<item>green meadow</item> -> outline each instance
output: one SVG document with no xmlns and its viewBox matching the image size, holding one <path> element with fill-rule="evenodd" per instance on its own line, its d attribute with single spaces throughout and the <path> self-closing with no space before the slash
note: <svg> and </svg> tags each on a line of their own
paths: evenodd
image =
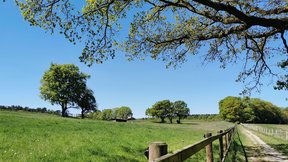
<svg viewBox="0 0 288 162">
<path fill-rule="evenodd" d="M 130 161 L 134 162 L 141 161 L 148 161 L 144 155 L 144 151 L 148 146 L 150 142 L 163 141 L 168 144 L 168 151 L 172 152 L 203 139 L 203 134 L 210 131 L 214 134 L 221 129 L 226 129 L 234 125 L 223 121 L 213 121 L 209 122 L 184 120 L 182 124 L 161 124 L 154 121 L 146 120 L 137 120 L 124 123 L 119 123 L 108 121 L 101 121 L 86 119 L 81 119 L 63 118 L 52 115 L 37 113 L 0 111 L 0 161 L 10 162 L 19 161 L 23 162 L 44 161 L 94 161 L 98 162 L 105 161 L 121 161 L 125 162 Z M 203 158 L 199 161 L 205 161 L 205 155 L 200 153 L 194 158 Z M 217 146 L 213 148 L 217 151 Z"/>
</svg>

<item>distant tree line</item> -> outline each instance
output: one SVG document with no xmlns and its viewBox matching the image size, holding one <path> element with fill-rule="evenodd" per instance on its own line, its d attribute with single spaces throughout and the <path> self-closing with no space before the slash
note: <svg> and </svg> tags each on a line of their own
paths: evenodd
<svg viewBox="0 0 288 162">
<path fill-rule="evenodd" d="M 46 113 L 50 114 L 61 115 L 61 111 L 60 110 L 56 110 L 56 111 L 45 108 L 46 107 L 40 108 L 35 108 L 23 107 L 18 105 L 6 106 L 0 105 L 0 110 L 16 111 L 22 111 L 33 112 Z"/>
<path fill-rule="evenodd" d="M 212 121 L 221 120 L 220 116 L 218 115 L 220 114 L 192 114 L 188 116 L 187 119 L 192 120 L 207 120 Z"/>
<path fill-rule="evenodd" d="M 148 116 L 161 119 L 161 123 L 163 123 L 165 122 L 165 118 L 168 118 L 169 122 L 172 123 L 173 123 L 173 118 L 177 118 L 177 123 L 179 124 L 181 121 L 181 119 L 186 118 L 188 115 L 189 117 L 190 110 L 185 102 L 180 100 L 178 101 L 172 102 L 169 100 L 163 100 L 155 103 L 152 107 L 147 109 L 145 113 Z"/>
<path fill-rule="evenodd" d="M 232 122 L 254 123 L 281 124 L 287 124 L 288 122 L 288 108 L 284 109 L 274 105 L 272 103 L 257 98 L 253 98 L 245 97 L 244 98 L 238 97 L 228 96 L 220 101 L 219 103 L 220 115 L 222 119 Z"/>
<path fill-rule="evenodd" d="M 133 119 L 133 114 L 131 108 L 126 106 L 120 106 L 122 107 L 118 107 L 110 109 L 105 109 L 101 111 L 99 110 L 96 111 L 88 114 L 87 117 L 90 118 L 98 120 L 108 120 L 121 119 L 125 120 L 129 119 Z"/>
</svg>

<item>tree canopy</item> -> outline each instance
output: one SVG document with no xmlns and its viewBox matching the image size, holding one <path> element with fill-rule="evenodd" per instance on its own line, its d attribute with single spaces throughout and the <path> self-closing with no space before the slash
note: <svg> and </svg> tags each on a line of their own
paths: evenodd
<svg viewBox="0 0 288 162">
<path fill-rule="evenodd" d="M 279 124 L 288 123 L 288 118 L 287 114 L 285 110 L 278 107 L 269 102 L 261 100 L 257 98 L 252 98 L 246 97 L 242 98 L 238 97 L 228 96 L 220 101 L 219 103 L 220 115 L 222 119 L 232 122 L 258 123 Z"/>
<path fill-rule="evenodd" d="M 102 109 L 101 115 L 101 119 L 104 120 L 111 120 L 115 117 L 113 117 L 113 113 L 112 109 L 104 109 L 103 111 Z"/>
<path fill-rule="evenodd" d="M 80 92 L 78 95 L 79 97 L 77 101 L 76 102 L 76 103 L 81 110 L 81 117 L 84 118 L 84 114 L 91 112 L 93 112 L 97 110 L 97 106 L 95 96 L 94 98 L 93 91 L 90 89 L 86 89 L 88 88 L 84 89 L 83 88 L 83 92 Z"/>
<path fill-rule="evenodd" d="M 133 114 L 131 108 L 130 108 L 126 106 L 122 106 L 118 108 L 115 108 L 115 118 L 118 119 L 122 119 L 127 120 L 128 118 L 133 116 Z"/>
<path fill-rule="evenodd" d="M 86 81 L 90 76 L 81 72 L 80 72 L 78 67 L 72 64 L 62 64 L 64 65 L 56 64 L 51 64 L 50 69 L 45 72 L 41 81 L 40 94 L 43 99 L 48 101 L 52 104 L 57 104 L 61 106 L 62 112 L 62 117 L 66 116 L 66 112 L 70 105 L 71 106 L 76 106 L 79 102 L 80 106 L 86 107 L 86 102 L 83 102 L 79 100 L 82 96 L 78 96 L 84 93 L 82 92 L 86 92 Z"/>
<path fill-rule="evenodd" d="M 288 65 L 287 59 L 288 49 L 286 37 L 287 37 L 288 21 L 287 15 L 288 11 L 288 2 L 283 0 L 210 0 L 144 0 L 146 1 L 134 0 L 121 1 L 115 0 L 88 0 L 84 1 L 60 0 L 43 0 L 39 1 L 23 0 L 15 0 L 17 5 L 20 7 L 23 17 L 33 26 L 38 26 L 53 33 L 55 30 L 65 35 L 68 40 L 74 43 L 85 42 L 80 60 L 91 66 L 94 62 L 100 63 L 110 58 L 114 58 L 117 50 L 121 47 L 126 51 L 129 59 L 139 58 L 143 59 L 148 56 L 154 59 L 162 60 L 167 62 L 167 66 L 175 66 L 186 61 L 189 54 L 193 55 L 198 54 L 200 49 L 204 56 L 204 61 L 219 61 L 224 69 L 229 63 L 241 62 L 244 68 L 239 74 L 238 81 L 242 81 L 249 77 L 248 86 L 248 90 L 255 87 L 260 84 L 261 77 L 267 74 L 275 74 L 271 66 L 277 63 Z M 130 23 L 130 27 L 127 39 L 121 42 L 117 38 L 122 31 L 122 27 Z M 273 46 L 273 42 L 278 42 L 277 46 Z M 208 49 L 204 53 L 202 49 Z"/>
<path fill-rule="evenodd" d="M 240 97 L 236 97 L 228 96 L 219 102 L 220 116 L 224 119 L 232 122 L 241 121 L 243 120 L 241 118 L 242 116 L 243 107 L 242 102 Z"/>
<path fill-rule="evenodd" d="M 100 120 L 106 120 L 119 119 L 126 120 L 131 119 L 133 118 L 133 114 L 131 108 L 127 106 L 120 106 L 122 107 L 118 107 L 111 109 L 103 109 L 101 113 L 101 111 L 94 112 L 96 113 L 91 113 L 90 116 L 92 118 Z"/>
<path fill-rule="evenodd" d="M 157 102 L 150 108 L 146 109 L 146 112 L 145 112 L 147 116 L 151 116 L 153 117 L 160 118 L 162 123 L 165 121 L 165 118 L 168 118 L 170 123 L 174 122 L 173 121 L 173 118 L 178 117 L 178 123 L 180 123 L 180 120 L 183 118 L 187 117 L 189 114 L 190 109 L 186 106 L 188 105 L 183 101 L 179 100 L 180 101 L 175 101 L 174 103 L 169 100 L 163 100 Z"/>
<path fill-rule="evenodd" d="M 164 123 L 164 119 L 169 115 L 171 115 L 171 112 L 170 111 L 172 106 L 172 102 L 171 102 L 168 100 L 161 100 L 163 101 L 159 101 L 155 103 L 156 104 L 152 105 L 152 107 L 147 109 L 145 113 L 146 113 L 146 115 L 154 117 L 160 118 L 162 123 Z M 170 122 L 172 123 L 171 119 Z"/>
<path fill-rule="evenodd" d="M 175 116 L 178 117 L 177 123 L 180 123 L 181 121 L 181 119 L 186 118 L 188 115 L 189 117 L 190 109 L 189 110 L 188 106 L 184 101 L 178 100 L 180 101 L 175 101 L 172 106 L 173 106 Z"/>
</svg>

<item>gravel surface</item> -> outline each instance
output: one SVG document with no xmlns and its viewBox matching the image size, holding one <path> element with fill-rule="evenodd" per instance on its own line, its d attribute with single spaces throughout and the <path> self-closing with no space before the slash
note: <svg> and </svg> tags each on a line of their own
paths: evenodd
<svg viewBox="0 0 288 162">
<path fill-rule="evenodd" d="M 261 139 L 246 128 L 243 127 L 243 133 L 253 141 L 254 143 L 253 145 L 260 148 L 260 154 L 259 152 L 256 156 L 254 153 L 254 157 L 248 157 L 248 161 L 251 162 L 288 162 L 288 157 L 283 155 L 268 145 L 262 140 Z"/>
</svg>

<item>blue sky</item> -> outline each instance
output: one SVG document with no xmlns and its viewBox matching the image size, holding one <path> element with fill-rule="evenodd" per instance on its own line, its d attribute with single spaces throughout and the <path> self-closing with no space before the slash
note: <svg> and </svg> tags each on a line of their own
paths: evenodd
<svg viewBox="0 0 288 162">
<path fill-rule="evenodd" d="M 32 107 L 45 107 L 56 110 L 61 108 L 57 105 L 53 106 L 39 97 L 40 80 L 44 73 L 50 66 L 51 62 L 61 64 L 68 63 L 72 63 L 80 67 L 81 71 L 91 75 L 91 77 L 88 81 L 88 85 L 94 92 L 100 110 L 107 108 L 112 108 L 122 106 L 128 106 L 132 108 L 135 117 L 145 117 L 145 110 L 159 100 L 168 99 L 172 101 L 183 100 L 189 105 L 192 114 L 218 113 L 218 101 L 227 96 L 238 96 L 245 85 L 235 82 L 238 73 L 241 69 L 241 65 L 234 65 L 230 66 L 226 69 L 220 69 L 218 63 L 211 63 L 203 66 L 200 56 L 196 56 L 190 57 L 189 61 L 182 65 L 176 69 L 170 68 L 166 70 L 164 62 L 151 60 L 139 61 L 139 60 L 128 62 L 121 51 L 117 52 L 116 59 L 107 61 L 102 64 L 95 64 L 90 68 L 80 62 L 78 58 L 81 54 L 82 46 L 73 45 L 61 35 L 57 34 L 51 35 L 39 28 L 30 26 L 23 19 L 17 7 L 10 1 L 0 4 L 0 20 L 1 24 L 0 37 L 0 105 L 18 105 Z M 286 107 L 288 102 L 284 99 L 288 96 L 285 91 L 275 91 L 272 85 L 263 85 L 261 93 L 252 93 L 252 97 L 260 98 L 269 101 L 278 106 Z"/>
</svg>

